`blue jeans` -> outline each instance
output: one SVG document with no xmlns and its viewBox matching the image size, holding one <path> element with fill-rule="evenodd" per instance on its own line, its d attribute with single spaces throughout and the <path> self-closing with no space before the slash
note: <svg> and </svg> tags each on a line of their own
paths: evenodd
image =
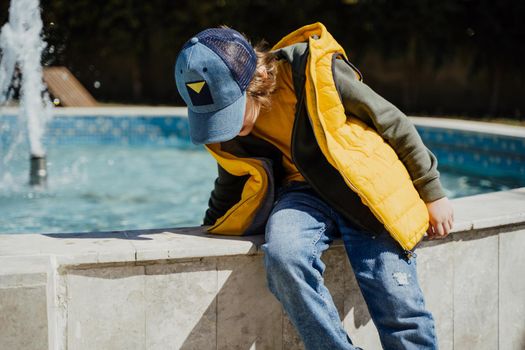
<svg viewBox="0 0 525 350">
<path fill-rule="evenodd" d="M 328 249 L 334 238 L 342 237 L 346 252 L 372 319 L 379 333 L 383 348 L 389 350 L 406 349 L 438 349 L 432 314 L 425 307 L 423 295 L 417 280 L 416 257 L 407 258 L 399 245 L 387 232 L 373 233 L 357 228 L 320 198 L 307 183 L 295 181 L 280 189 L 266 226 L 265 237 L 266 241 L 262 246 L 267 277 L 268 288 L 281 303 L 308 350 L 321 349 L 361 349 L 353 345 L 343 326 L 329 291 L 322 282 L 325 265 L 321 259 L 322 252 Z"/>
</svg>

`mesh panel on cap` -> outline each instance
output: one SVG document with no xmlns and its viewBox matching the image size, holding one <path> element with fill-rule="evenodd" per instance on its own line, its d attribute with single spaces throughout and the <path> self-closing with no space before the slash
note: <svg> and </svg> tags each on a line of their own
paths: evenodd
<svg viewBox="0 0 525 350">
<path fill-rule="evenodd" d="M 220 28 L 211 28 L 203 31 L 198 34 L 199 42 L 205 45 L 217 54 L 224 62 L 230 70 L 234 78 L 239 85 L 242 91 L 245 91 L 255 72 L 257 59 L 253 49 L 240 33 L 232 29 Z"/>
</svg>

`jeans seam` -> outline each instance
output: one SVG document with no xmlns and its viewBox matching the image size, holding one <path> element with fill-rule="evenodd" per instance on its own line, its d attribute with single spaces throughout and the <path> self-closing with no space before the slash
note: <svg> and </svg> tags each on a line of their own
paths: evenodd
<svg viewBox="0 0 525 350">
<path fill-rule="evenodd" d="M 313 248 L 313 254 L 310 256 L 309 263 L 312 267 L 314 258 L 318 252 L 316 245 L 319 241 L 325 231 L 326 232 L 328 224 L 327 224 L 321 228 L 318 233 L 312 244 Z M 338 328 L 340 327 L 340 319 L 338 314 L 336 320 L 332 312 L 328 312 L 330 318 L 335 326 Z M 325 306 L 328 306 L 328 301 L 325 297 L 320 289 L 316 288 L 316 291 L 324 302 Z M 317 269 L 313 268 L 313 269 L 318 276 L 317 278 L 319 285 L 323 278 L 321 274 Z"/>
<path fill-rule="evenodd" d="M 309 264 L 313 266 L 313 262 L 314 258 L 318 252 L 316 246 L 317 243 L 320 239 L 322 235 L 326 230 L 326 225 L 320 229 L 312 242 L 311 244 L 312 248 L 313 246 L 312 253 L 309 257 Z M 318 271 L 315 269 L 314 269 L 314 270 Z"/>
</svg>

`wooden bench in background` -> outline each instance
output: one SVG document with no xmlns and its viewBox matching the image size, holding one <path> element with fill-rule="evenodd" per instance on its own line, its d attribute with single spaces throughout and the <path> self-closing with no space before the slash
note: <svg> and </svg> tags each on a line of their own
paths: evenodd
<svg viewBox="0 0 525 350">
<path fill-rule="evenodd" d="M 57 98 L 60 102 L 60 105 L 68 107 L 90 107 L 97 106 L 97 102 L 91 94 L 87 90 L 69 70 L 68 68 L 61 66 L 55 67 L 45 67 L 43 71 L 43 77 L 49 91 L 53 98 Z"/>
</svg>

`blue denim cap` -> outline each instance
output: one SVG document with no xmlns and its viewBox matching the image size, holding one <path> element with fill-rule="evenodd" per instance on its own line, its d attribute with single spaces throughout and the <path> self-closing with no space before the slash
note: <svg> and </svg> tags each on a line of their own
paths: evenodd
<svg viewBox="0 0 525 350">
<path fill-rule="evenodd" d="M 246 105 L 246 89 L 254 74 L 257 60 L 255 52 L 251 46 L 239 32 L 228 28 L 211 28 L 201 32 L 186 42 L 177 58 L 175 66 L 175 76 L 177 88 L 188 107 L 188 115 L 191 141 L 195 144 L 210 144 L 230 140 L 237 136 L 242 128 Z"/>
</svg>

